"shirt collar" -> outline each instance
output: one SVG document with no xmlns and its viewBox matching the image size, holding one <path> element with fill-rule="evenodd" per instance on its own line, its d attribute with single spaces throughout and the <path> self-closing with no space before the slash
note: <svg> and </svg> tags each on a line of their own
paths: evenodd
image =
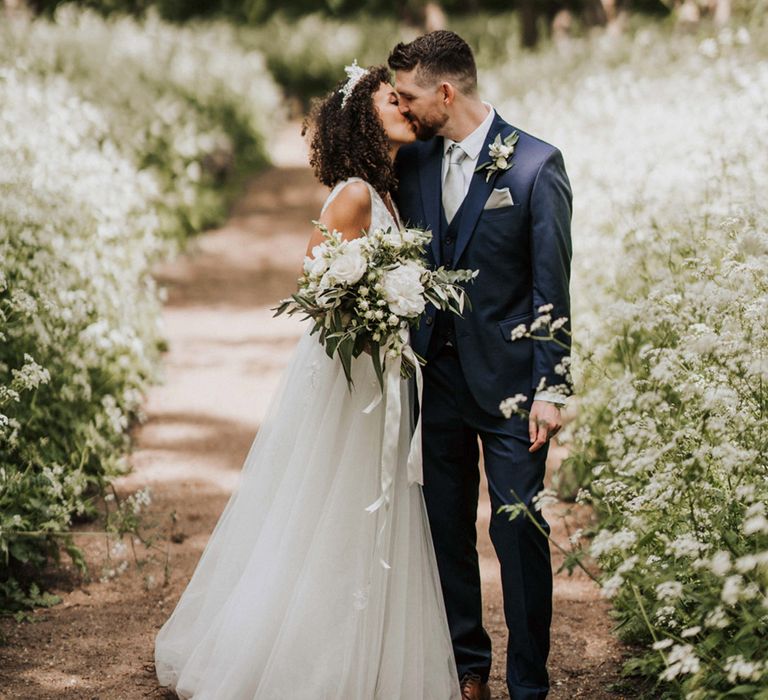
<svg viewBox="0 0 768 700">
<path fill-rule="evenodd" d="M 460 142 L 458 142 L 462 149 L 470 159 L 477 160 L 491 126 L 495 117 L 495 109 L 489 102 L 482 102 L 489 110 L 486 117 L 480 125 Z M 443 155 L 447 154 L 448 149 L 456 142 L 448 138 L 444 138 L 443 149 Z"/>
</svg>

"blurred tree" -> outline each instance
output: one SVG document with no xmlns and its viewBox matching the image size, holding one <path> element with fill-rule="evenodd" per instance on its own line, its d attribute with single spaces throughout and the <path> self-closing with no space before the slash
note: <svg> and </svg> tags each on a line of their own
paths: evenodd
<svg viewBox="0 0 768 700">
<path fill-rule="evenodd" d="M 534 48 L 538 43 L 543 28 L 548 32 L 561 33 L 572 25 L 573 17 L 578 18 L 582 25 L 588 28 L 599 26 L 613 25 L 616 29 L 621 26 L 620 19 L 632 10 L 653 14 L 668 14 L 670 10 L 667 4 L 678 0 L 518 0 L 517 4 L 521 18 L 521 45 L 526 48 Z M 706 0 L 713 3 L 719 0 Z"/>
<path fill-rule="evenodd" d="M 438 2 L 429 2 L 425 5 L 424 12 L 424 20 L 423 24 L 425 31 L 429 32 L 441 29 L 445 29 L 447 25 L 447 19 L 442 7 Z"/>
<path fill-rule="evenodd" d="M 571 16 L 578 15 L 586 26 L 604 26 L 607 22 L 607 16 L 604 4 L 605 0 L 519 0 L 519 7 L 521 15 L 521 42 L 524 48 L 534 48 L 539 42 L 542 21 L 546 22 L 547 31 L 552 31 L 553 23 L 558 14 L 564 12 Z"/>
<path fill-rule="evenodd" d="M 711 10 L 715 24 L 722 26 L 730 21 L 731 11 L 731 0 L 710 0 L 710 5 L 714 4 L 714 8 Z"/>
<path fill-rule="evenodd" d="M 360 13 L 396 17 L 407 24 L 425 29 L 434 29 L 445 25 L 445 15 L 465 15 L 480 11 L 501 12 L 516 10 L 521 14 L 521 41 L 525 47 L 534 47 L 543 32 L 551 32 L 553 19 L 562 11 L 560 27 L 571 26 L 576 20 L 586 27 L 602 26 L 612 21 L 622 13 L 631 10 L 646 13 L 668 13 L 690 2 L 699 3 L 720 22 L 727 21 L 732 0 L 26 0 L 26 4 L 37 13 L 52 13 L 60 5 L 71 2 L 94 9 L 106 15 L 116 11 L 140 15 L 150 6 L 155 6 L 164 18 L 180 22 L 197 17 L 225 16 L 240 22 L 255 24 L 261 23 L 278 13 L 292 18 L 318 12 L 341 18 L 351 18 Z M 0 0 L 5 5 L 24 4 L 25 0 Z"/>
<path fill-rule="evenodd" d="M 732 0 L 664 0 L 675 13 L 679 25 L 683 27 L 696 28 L 703 17 L 710 17 L 716 25 L 722 26 L 730 22 L 732 10 Z"/>
</svg>

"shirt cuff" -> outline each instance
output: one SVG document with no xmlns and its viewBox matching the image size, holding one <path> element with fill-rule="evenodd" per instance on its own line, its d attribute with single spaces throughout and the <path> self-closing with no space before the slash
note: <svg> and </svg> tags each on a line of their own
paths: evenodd
<svg viewBox="0 0 768 700">
<path fill-rule="evenodd" d="M 544 401 L 552 403 L 559 406 L 565 405 L 567 396 L 556 392 L 543 390 L 545 391 L 537 391 L 534 396 L 534 401 Z"/>
</svg>

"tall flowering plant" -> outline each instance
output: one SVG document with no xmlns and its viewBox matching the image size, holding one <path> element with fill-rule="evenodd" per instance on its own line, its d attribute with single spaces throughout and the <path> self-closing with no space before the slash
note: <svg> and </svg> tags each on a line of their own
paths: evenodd
<svg viewBox="0 0 768 700">
<path fill-rule="evenodd" d="M 304 261 L 304 271 L 298 282 L 298 291 L 280 303 L 274 315 L 303 313 L 314 320 L 313 333 L 318 333 L 329 357 L 338 355 L 351 388 L 351 361 L 366 351 L 370 353 L 378 379 L 383 387 L 387 358 L 402 359 L 401 375 L 406 378 L 413 375 L 417 363 L 424 363 L 408 346 L 408 328 L 417 324 L 428 303 L 460 315 L 469 301 L 461 284 L 474 280 L 478 271 L 464 270 L 429 269 L 424 259 L 423 248 L 431 242 L 432 232 L 418 229 L 376 229 L 357 239 L 344 240 L 341 233 L 314 222 L 321 229 L 324 239 Z"/>
</svg>

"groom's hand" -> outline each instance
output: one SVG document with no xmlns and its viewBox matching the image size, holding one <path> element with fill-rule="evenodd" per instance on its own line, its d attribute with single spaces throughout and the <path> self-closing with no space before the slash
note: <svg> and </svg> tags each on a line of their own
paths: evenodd
<svg viewBox="0 0 768 700">
<path fill-rule="evenodd" d="M 545 443 L 561 429 L 562 425 L 562 419 L 559 407 L 555 404 L 545 401 L 533 401 L 529 415 L 529 436 L 532 444 L 528 452 L 534 452 L 541 448 Z"/>
</svg>

